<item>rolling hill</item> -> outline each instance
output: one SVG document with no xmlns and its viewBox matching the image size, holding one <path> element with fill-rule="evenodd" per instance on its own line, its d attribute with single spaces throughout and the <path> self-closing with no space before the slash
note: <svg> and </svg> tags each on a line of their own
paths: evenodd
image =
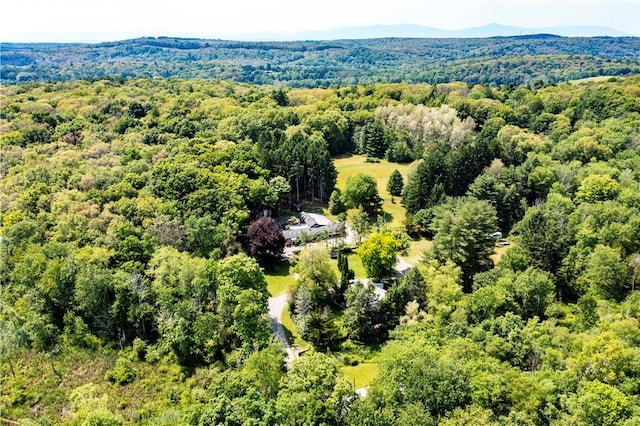
<svg viewBox="0 0 640 426">
<path fill-rule="evenodd" d="M 38 44 L 4 43 L 0 52 L 2 65 L 0 76 L 3 85 L 32 81 L 62 81 L 78 79 L 119 78 L 148 78 L 223 79 L 256 84 L 269 84 L 288 87 L 315 87 L 383 82 L 425 82 L 434 83 L 462 81 L 472 84 L 513 84 L 550 83 L 597 76 L 621 76 L 640 72 L 640 37 L 616 37 L 569 38 L 548 34 L 534 34 L 505 37 L 465 38 L 400 38 L 350 39 L 326 41 L 253 42 L 159 37 L 149 37 L 95 44 Z"/>
</svg>

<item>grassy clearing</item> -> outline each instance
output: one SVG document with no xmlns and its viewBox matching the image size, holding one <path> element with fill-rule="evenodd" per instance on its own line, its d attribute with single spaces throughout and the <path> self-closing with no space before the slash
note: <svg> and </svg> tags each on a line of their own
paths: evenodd
<svg viewBox="0 0 640 426">
<path fill-rule="evenodd" d="M 624 77 L 616 76 L 596 76 L 592 77 L 589 77 L 581 79 L 573 80 L 569 82 L 574 85 L 585 83 L 594 82 L 605 82 L 610 80 L 611 79 L 624 80 L 625 78 Z"/>
<path fill-rule="evenodd" d="M 402 226 L 405 215 L 405 209 L 400 203 L 400 198 L 396 198 L 392 204 L 392 198 L 387 192 L 386 187 L 390 174 L 396 169 L 401 173 L 406 183 L 408 172 L 412 166 L 392 163 L 383 160 L 379 163 L 365 163 L 365 156 L 352 156 L 333 160 L 338 171 L 337 188 L 344 189 L 348 178 L 360 172 L 371 175 L 378 181 L 378 191 L 383 200 L 383 209 L 386 215 L 387 221 L 391 226 Z M 374 357 L 366 356 L 367 361 L 354 366 L 343 366 L 340 371 L 357 388 L 366 387 L 377 377 L 378 367 Z M 266 272 L 266 277 L 270 294 L 275 295 L 283 293 L 295 283 L 288 264 Z M 310 343 L 303 340 L 297 330 L 287 307 L 283 312 L 281 321 L 290 342 L 302 348 L 311 347 Z M 419 240 L 411 243 L 407 256 L 402 256 L 412 265 L 418 264 L 423 250 L 429 247 L 432 242 L 425 240 Z M 349 267 L 354 270 L 356 278 L 365 278 L 367 274 L 357 253 L 350 253 L 349 258 Z M 339 278 L 336 259 L 332 259 L 331 264 Z M 324 214 L 331 217 L 325 209 Z M 340 317 L 341 312 L 335 315 Z M 378 353 L 379 348 L 373 351 Z M 323 243 L 317 243 L 318 247 Z"/>
<path fill-rule="evenodd" d="M 356 155 L 349 157 L 335 159 L 334 163 L 338 172 L 337 185 L 341 190 L 345 188 L 346 182 L 349 177 L 361 172 L 372 176 L 378 181 L 378 191 L 383 200 L 383 209 L 387 217 L 387 222 L 393 226 L 401 226 L 403 222 L 405 214 L 404 208 L 400 203 L 400 199 L 396 197 L 395 203 L 392 203 L 392 197 L 387 193 L 386 186 L 389 178 L 393 170 L 397 169 L 403 177 L 406 184 L 408 172 L 411 166 L 407 164 L 402 164 L 390 163 L 385 160 L 381 160 L 380 163 L 365 163 L 365 156 Z"/>
<path fill-rule="evenodd" d="M 290 266 L 289 262 L 282 262 L 274 268 L 264 272 L 264 275 L 267 282 L 267 289 L 271 296 L 276 296 L 286 292 L 294 285 L 295 281 L 290 272 Z"/>
<path fill-rule="evenodd" d="M 361 363 L 355 366 L 346 366 L 341 368 L 340 373 L 347 378 L 354 387 L 355 390 L 364 387 L 369 386 L 378 375 L 378 364 L 371 362 L 364 362 L 366 363 Z"/>
<path fill-rule="evenodd" d="M 494 264 L 497 264 L 505 253 L 512 247 L 513 243 L 511 241 L 510 245 L 504 246 L 496 245 L 494 253 L 491 257 L 492 261 L 493 260 Z"/>
<path fill-rule="evenodd" d="M 422 260 L 423 257 L 422 252 L 430 248 L 432 244 L 432 240 L 421 239 L 419 240 L 412 240 L 405 256 L 402 256 L 405 261 L 411 265 L 414 266 L 418 265 Z"/>
</svg>

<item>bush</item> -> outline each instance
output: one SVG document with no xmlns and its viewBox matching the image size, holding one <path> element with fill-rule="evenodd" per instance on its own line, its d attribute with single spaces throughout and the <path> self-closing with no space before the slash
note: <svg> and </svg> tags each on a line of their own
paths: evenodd
<svg viewBox="0 0 640 426">
<path fill-rule="evenodd" d="M 139 361 L 144 361 L 147 351 L 147 345 L 145 341 L 139 338 L 135 338 L 133 342 L 132 351 L 132 359 Z"/>
<path fill-rule="evenodd" d="M 122 385 L 132 382 L 135 378 L 135 372 L 131 362 L 129 359 L 122 357 L 118 357 L 114 368 L 106 373 L 105 378 L 113 383 L 117 384 Z"/>
<path fill-rule="evenodd" d="M 76 424 L 82 426 L 118 426 L 122 425 L 122 421 L 119 417 L 105 409 L 99 409 L 88 413 L 84 413 L 76 419 L 77 420 L 71 424 Z"/>
<path fill-rule="evenodd" d="M 346 366 L 355 366 L 359 365 L 362 361 L 362 357 L 359 356 L 354 354 L 345 354 L 342 358 L 342 363 Z"/>
</svg>

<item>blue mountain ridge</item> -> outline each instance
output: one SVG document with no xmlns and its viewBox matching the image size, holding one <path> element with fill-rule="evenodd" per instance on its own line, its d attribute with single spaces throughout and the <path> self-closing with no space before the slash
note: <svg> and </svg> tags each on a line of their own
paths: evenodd
<svg viewBox="0 0 640 426">
<path fill-rule="evenodd" d="M 494 23 L 483 26 L 456 30 L 444 30 L 432 27 L 411 24 L 389 25 L 378 25 L 355 27 L 346 27 L 320 31 L 270 32 L 261 32 L 237 34 L 225 34 L 224 38 L 247 41 L 282 41 L 315 40 L 361 39 L 384 38 L 478 38 L 543 34 L 550 34 L 567 37 L 621 37 L 634 36 L 607 27 L 595 26 L 563 26 L 531 28 L 503 25 Z"/>
</svg>

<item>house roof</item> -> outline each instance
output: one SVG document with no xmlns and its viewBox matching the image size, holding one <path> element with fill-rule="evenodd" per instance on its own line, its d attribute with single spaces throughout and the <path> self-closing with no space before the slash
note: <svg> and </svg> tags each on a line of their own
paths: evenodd
<svg viewBox="0 0 640 426">
<path fill-rule="evenodd" d="M 328 218 L 323 215 L 311 213 L 303 212 L 300 214 L 302 221 L 311 227 L 320 226 L 327 226 L 332 222 Z"/>
<path fill-rule="evenodd" d="M 308 224 L 304 225 L 296 225 L 282 231 L 283 237 L 287 240 L 294 240 L 300 237 L 303 232 L 314 235 L 325 231 L 331 234 L 336 233 L 340 228 L 340 223 L 336 222 L 331 222 L 326 226 L 318 226 L 310 227 Z"/>
</svg>

